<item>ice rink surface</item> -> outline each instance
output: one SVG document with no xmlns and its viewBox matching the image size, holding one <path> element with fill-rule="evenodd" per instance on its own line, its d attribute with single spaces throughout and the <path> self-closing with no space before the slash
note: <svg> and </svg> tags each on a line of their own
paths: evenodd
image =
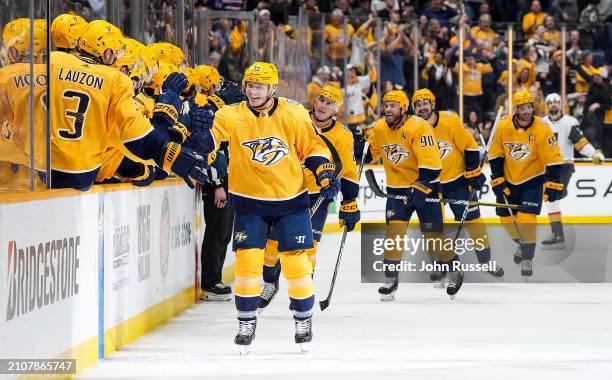
<svg viewBox="0 0 612 380">
<path fill-rule="evenodd" d="M 435 288 L 430 284 L 400 284 L 396 302 L 381 303 L 377 293 L 378 284 L 360 284 L 359 233 L 349 235 L 331 306 L 322 313 L 317 307 L 313 321 L 313 342 L 310 353 L 302 354 L 293 341 L 294 328 L 285 285 L 281 280 L 281 290 L 270 306 L 259 316 L 256 336 L 250 355 L 241 357 L 233 342 L 237 327 L 233 302 L 217 303 L 208 302 L 196 305 L 82 373 L 84 379 L 120 378 L 165 379 L 189 378 L 198 379 L 306 379 L 311 380 L 336 379 L 413 379 L 417 380 L 466 379 L 539 379 L 612 379 L 612 284 L 513 284 L 501 282 L 490 284 L 465 284 L 454 301 L 450 301 L 444 290 Z M 341 234 L 327 234 L 320 245 L 315 280 L 318 300 L 326 297 Z M 505 268 L 507 272 L 520 270 L 515 266 Z"/>
</svg>

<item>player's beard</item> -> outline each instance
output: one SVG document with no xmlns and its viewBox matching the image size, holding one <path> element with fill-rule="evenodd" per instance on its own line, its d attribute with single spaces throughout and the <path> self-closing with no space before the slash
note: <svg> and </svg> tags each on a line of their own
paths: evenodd
<svg viewBox="0 0 612 380">
<path fill-rule="evenodd" d="M 421 112 L 417 113 L 417 117 L 418 116 L 425 120 L 429 120 L 433 113 L 433 109 L 431 109 L 427 111 L 427 112 L 423 110 Z"/>
<path fill-rule="evenodd" d="M 549 109 L 549 115 L 552 120 L 556 120 L 560 117 L 561 111 L 560 113 L 561 109 L 559 106 L 559 108 L 552 110 L 554 109 Z"/>
<path fill-rule="evenodd" d="M 385 119 L 388 125 L 392 127 L 394 127 L 399 123 L 402 118 L 403 115 L 401 113 L 397 116 L 391 115 L 385 115 Z"/>
</svg>

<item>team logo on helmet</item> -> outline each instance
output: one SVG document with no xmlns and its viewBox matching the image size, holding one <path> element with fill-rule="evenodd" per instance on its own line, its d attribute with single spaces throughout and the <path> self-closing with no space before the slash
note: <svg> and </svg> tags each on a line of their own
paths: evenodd
<svg viewBox="0 0 612 380">
<path fill-rule="evenodd" d="M 531 155 L 531 151 L 528 145 L 523 143 L 504 143 L 504 146 L 508 149 L 509 153 L 508 153 L 510 157 L 516 161 L 520 161 L 526 159 Z"/>
<path fill-rule="evenodd" d="M 438 140 L 438 146 L 440 153 L 440 159 L 442 160 L 446 158 L 450 153 L 453 149 L 452 145 L 446 141 L 442 140 Z"/>
<path fill-rule="evenodd" d="M 394 164 L 398 164 L 410 156 L 410 152 L 398 144 L 389 144 L 391 145 L 382 146 L 381 148 L 387 155 L 387 160 Z"/>
<path fill-rule="evenodd" d="M 266 166 L 274 165 L 280 161 L 289 154 L 289 149 L 287 144 L 282 140 L 276 137 L 272 136 L 241 143 L 242 145 L 249 148 L 252 153 L 252 160 L 256 161 Z"/>
</svg>

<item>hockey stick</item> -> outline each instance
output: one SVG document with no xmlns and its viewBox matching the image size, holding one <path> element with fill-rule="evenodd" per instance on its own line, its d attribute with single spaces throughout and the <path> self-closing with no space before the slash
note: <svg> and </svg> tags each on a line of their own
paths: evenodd
<svg viewBox="0 0 612 380">
<path fill-rule="evenodd" d="M 332 157 L 334 161 L 335 167 L 333 179 L 335 181 L 339 176 L 342 169 L 342 163 L 339 155 L 336 149 L 333 145 L 322 133 L 317 136 L 319 136 L 327 146 L 330 151 Z M 321 205 L 325 199 L 324 195 L 319 195 L 315 202 L 311 207 L 309 211 L 311 218 Z"/>
<path fill-rule="evenodd" d="M 485 144 L 481 133 L 479 128 L 477 127 L 478 134 L 481 142 L 485 148 L 485 151 L 482 158 L 480 159 L 479 166 L 482 169 L 489 150 L 492 139 L 496 132 L 497 127 L 502 115 L 503 111 L 503 106 L 500 106 L 493 124 L 488 144 Z M 458 239 L 466 219 L 469 212 L 469 208 L 467 205 L 464 209 L 461 220 L 454 239 L 452 240 L 455 241 Z M 476 192 L 477 188 L 472 188 L 468 197 L 468 201 L 472 200 Z"/>
<path fill-rule="evenodd" d="M 519 209 L 519 205 L 490 202 L 471 201 L 463 200 L 449 199 L 427 198 L 424 200 L 429 203 L 444 203 L 460 205 L 473 206 L 503 207 L 508 207 L 514 209 Z M 367 169 L 365 172 L 366 179 L 372 190 L 375 195 L 381 197 L 402 200 L 406 203 L 409 197 L 404 195 L 389 194 L 384 192 L 379 186 L 376 180 L 374 173 L 372 169 Z"/>
<path fill-rule="evenodd" d="M 346 224 L 343 229 L 343 233 L 340 246 L 330 287 L 327 298 L 319 302 L 320 308 L 323 312 L 329 305 L 331 301 L 331 298 L 335 284 L 336 279 L 341 259 L 344 248 L 347 235 L 347 229 Z M 366 140 L 362 154 L 360 165 L 358 171 L 358 180 L 360 179 L 362 172 L 369 145 Z"/>
</svg>

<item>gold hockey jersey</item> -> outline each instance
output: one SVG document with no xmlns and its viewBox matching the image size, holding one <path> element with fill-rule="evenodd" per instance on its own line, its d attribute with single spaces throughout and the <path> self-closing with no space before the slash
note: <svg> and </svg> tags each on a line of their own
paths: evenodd
<svg viewBox="0 0 612 380">
<path fill-rule="evenodd" d="M 228 172 L 230 200 L 235 209 L 262 215 L 283 215 L 303 207 L 308 207 L 308 193 L 302 167 L 303 163 L 311 169 L 330 159 L 329 151 L 312 126 L 309 114 L 300 103 L 280 97 L 273 99 L 273 106 L 268 110 L 260 112 L 250 108 L 246 101 L 219 109 L 216 113 L 211 133 L 214 141 L 214 150 L 217 150 L 222 142 L 228 142 L 230 159 Z"/>
<path fill-rule="evenodd" d="M 325 136 L 331 143 L 337 151 L 342 163 L 342 169 L 339 175 L 343 197 L 343 199 L 351 199 L 357 197 L 359 188 L 358 172 L 354 154 L 353 135 L 343 124 L 335 120 L 331 120 L 331 122 L 328 126 L 321 128 L 315 125 L 319 133 Z M 315 176 L 309 169 L 305 169 L 306 179 L 309 193 L 319 193 L 320 189 L 316 182 Z"/>
<path fill-rule="evenodd" d="M 510 184 L 517 185 L 523 184 L 529 181 L 539 179 L 545 174 L 547 166 L 562 164 L 563 160 L 559 148 L 558 143 L 549 125 L 536 116 L 529 127 L 525 129 L 519 127 L 511 116 L 504 118 L 500 121 L 491 145 L 489 155 L 489 160 L 504 157 L 503 175 Z"/>
<path fill-rule="evenodd" d="M 458 179 L 462 178 L 466 168 L 466 153 L 475 157 L 478 161 L 478 146 L 473 136 L 463 125 L 459 117 L 456 113 L 449 111 L 437 112 L 438 117 L 436 121 L 433 125 L 433 130 L 437 141 L 437 145 L 440 152 L 440 157 L 442 165 L 442 170 L 439 178 L 441 184 L 448 184 Z"/>
<path fill-rule="evenodd" d="M 394 129 L 390 128 L 384 118 L 379 119 L 373 126 L 371 135 L 368 140 L 373 160 L 382 159 L 386 175 L 387 186 L 394 188 L 406 188 L 418 179 L 420 169 L 426 169 L 434 171 L 440 171 L 442 166 L 439 151 L 433 129 L 426 121 L 417 116 L 410 115 L 402 126 Z"/>
</svg>

